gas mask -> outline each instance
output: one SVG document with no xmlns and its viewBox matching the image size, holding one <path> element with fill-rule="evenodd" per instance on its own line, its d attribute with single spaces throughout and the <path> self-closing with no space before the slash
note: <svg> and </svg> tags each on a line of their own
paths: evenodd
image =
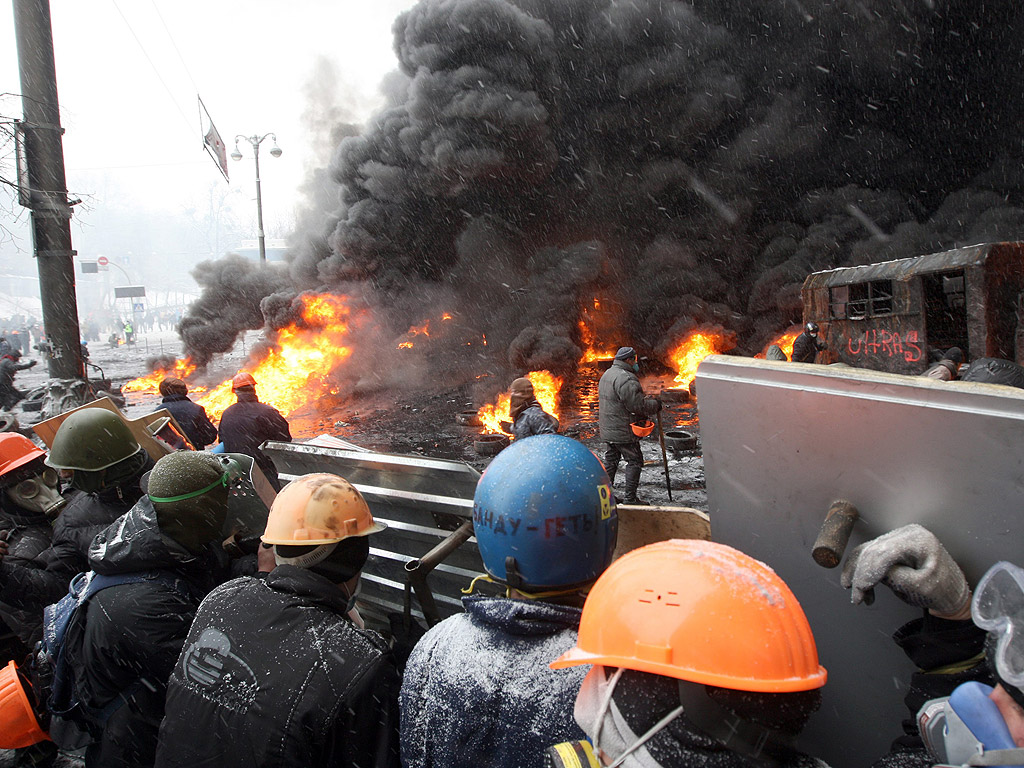
<svg viewBox="0 0 1024 768">
<path fill-rule="evenodd" d="M 991 698 L 992 688 L 977 681 L 961 684 L 949 697 L 927 702 L 918 714 L 918 727 L 926 747 L 937 761 L 954 765 L 1024 765 L 1024 748 L 1017 747 L 999 708 Z M 1024 570 L 1007 562 L 1000 562 L 990 568 L 978 584 L 972 599 L 972 618 L 977 626 L 989 632 L 989 643 L 986 652 L 1004 687 L 1013 686 L 1020 688 L 1024 682 Z"/>
<path fill-rule="evenodd" d="M 47 468 L 42 473 L 26 479 L 12 486 L 5 489 L 6 496 L 19 507 L 33 512 L 42 513 L 51 518 L 55 516 L 66 502 L 59 492 L 59 476 L 55 469 Z"/>
<path fill-rule="evenodd" d="M 639 373 L 640 368 L 639 367 L 638 363 L 634 363 L 633 365 L 632 363 L 632 369 L 635 373 Z"/>
</svg>

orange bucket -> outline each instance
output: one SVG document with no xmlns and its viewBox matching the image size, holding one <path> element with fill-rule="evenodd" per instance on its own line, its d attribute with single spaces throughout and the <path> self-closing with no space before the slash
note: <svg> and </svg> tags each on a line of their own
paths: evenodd
<svg viewBox="0 0 1024 768">
<path fill-rule="evenodd" d="M 16 663 L 12 660 L 0 672 L 0 749 L 14 749 L 27 747 L 50 738 L 40 727 L 18 672 Z"/>
</svg>

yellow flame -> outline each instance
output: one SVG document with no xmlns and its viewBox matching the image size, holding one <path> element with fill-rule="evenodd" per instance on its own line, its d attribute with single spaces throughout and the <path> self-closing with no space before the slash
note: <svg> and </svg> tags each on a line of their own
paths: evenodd
<svg viewBox="0 0 1024 768">
<path fill-rule="evenodd" d="M 670 352 L 669 357 L 672 364 L 678 372 L 674 380 L 680 387 L 687 387 L 695 377 L 699 364 L 709 355 L 727 351 L 735 345 L 727 335 L 706 331 L 695 331 L 674 349 Z"/>
<path fill-rule="evenodd" d="M 245 368 L 256 380 L 259 399 L 273 406 L 287 416 L 301 406 L 330 394 L 337 394 L 336 386 L 329 380 L 328 376 L 352 354 L 352 348 L 347 346 L 351 311 L 346 296 L 329 294 L 302 295 L 302 322 L 290 324 L 277 332 L 276 344 L 262 360 Z M 212 418 L 219 419 L 224 410 L 232 403 L 231 381 L 227 379 L 199 400 Z"/>
<path fill-rule="evenodd" d="M 186 379 L 195 371 L 197 366 L 193 363 L 189 357 L 180 360 L 176 360 L 170 368 L 159 368 L 149 375 L 137 378 L 123 385 L 122 392 L 156 393 L 161 381 L 166 378 L 175 378 Z"/>
</svg>

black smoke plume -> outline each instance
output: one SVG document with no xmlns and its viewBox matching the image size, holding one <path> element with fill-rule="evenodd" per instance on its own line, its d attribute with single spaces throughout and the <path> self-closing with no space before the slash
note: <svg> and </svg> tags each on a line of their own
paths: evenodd
<svg viewBox="0 0 1024 768">
<path fill-rule="evenodd" d="M 799 285 L 810 271 L 911 256 L 980 241 L 1024 237 L 1024 180 L 1017 100 L 1024 71 L 1024 6 L 971 0 L 630 0 L 423 0 L 393 24 L 399 72 L 387 82 L 389 103 L 360 134 L 342 139 L 326 172 L 315 237 L 293 250 L 291 272 L 297 288 L 337 290 L 357 284 L 393 336 L 443 308 L 458 313 L 462 336 L 451 339 L 451 350 L 486 336 L 486 363 L 513 373 L 540 366 L 568 371 L 576 364 L 582 343 L 577 325 L 582 305 L 599 292 L 614 294 L 622 307 L 623 342 L 660 354 L 690 325 L 735 332 L 741 351 L 753 352 L 800 317 Z M 235 316 L 207 339 L 223 350 Z M 436 353 L 424 365 L 450 365 L 451 358 Z M 439 294 L 455 305 L 438 307 Z"/>
</svg>

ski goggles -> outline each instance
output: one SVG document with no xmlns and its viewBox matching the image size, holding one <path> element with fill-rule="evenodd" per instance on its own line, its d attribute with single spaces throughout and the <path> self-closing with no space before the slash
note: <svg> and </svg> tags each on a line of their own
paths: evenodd
<svg viewBox="0 0 1024 768">
<path fill-rule="evenodd" d="M 972 601 L 972 618 L 977 626 L 989 632 L 995 641 L 994 663 L 1002 679 L 1019 688 L 1024 687 L 1024 570 L 1008 562 L 1002 561 L 992 566 L 983 577 L 976 588 Z"/>
</svg>

